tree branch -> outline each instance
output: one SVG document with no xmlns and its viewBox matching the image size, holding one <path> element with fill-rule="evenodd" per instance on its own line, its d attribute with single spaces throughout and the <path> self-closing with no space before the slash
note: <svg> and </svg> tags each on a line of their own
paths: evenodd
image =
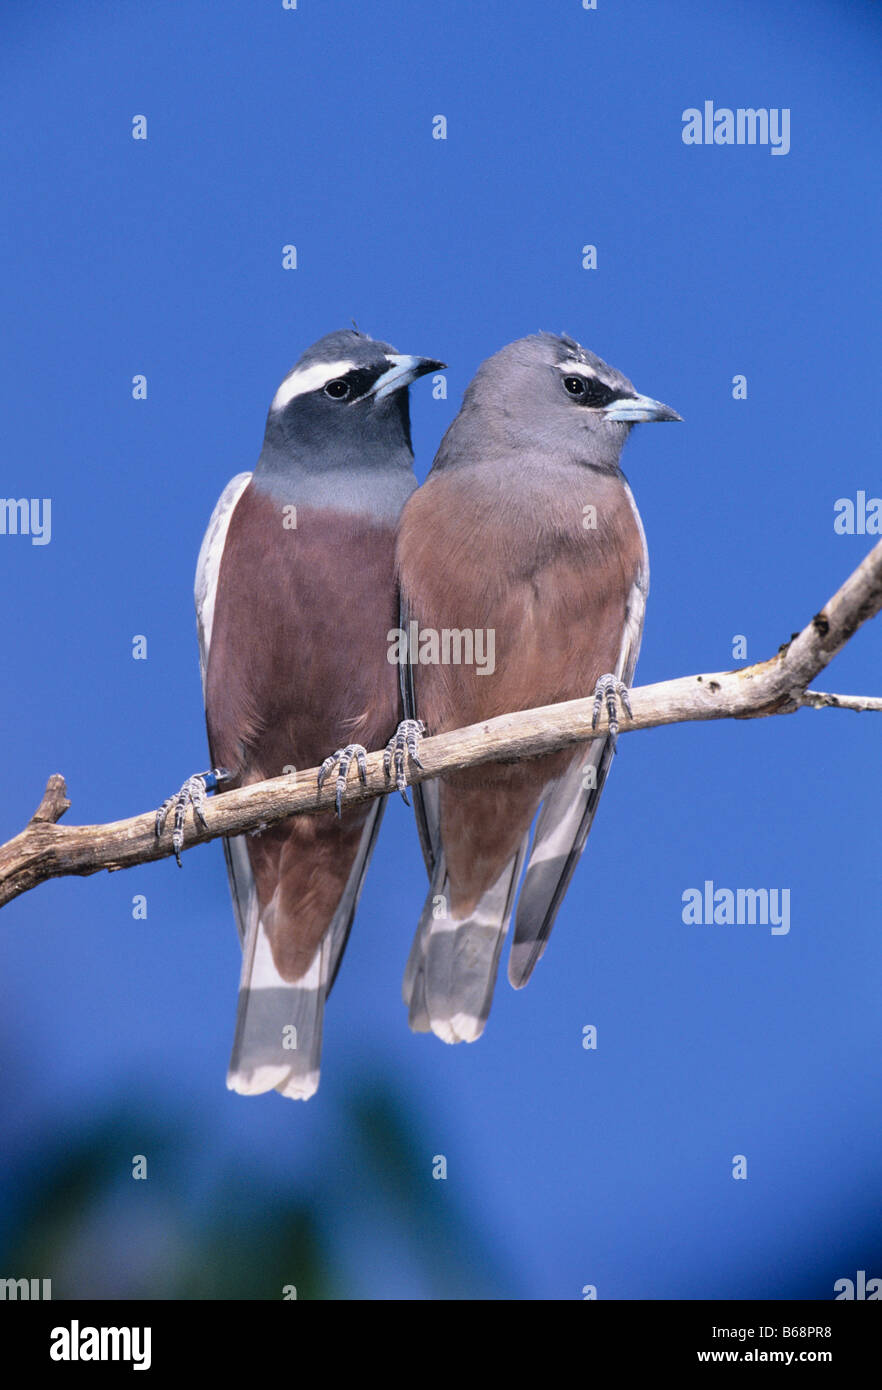
<svg viewBox="0 0 882 1390">
<path fill-rule="evenodd" d="M 803 707 L 882 711 L 882 698 L 831 694 L 810 690 L 809 684 L 866 621 L 882 609 L 882 545 L 880 541 L 822 609 L 768 661 L 738 670 L 688 676 L 631 690 L 632 718 L 620 718 L 620 733 L 683 722 L 729 718 L 747 719 L 789 713 Z M 0 906 L 49 878 L 117 870 L 169 856 L 173 852 L 169 827 L 159 843 L 154 836 L 155 811 L 105 825 L 61 826 L 56 823 L 69 806 L 63 777 L 52 775 L 37 811 L 21 833 L 0 848 Z M 408 767 L 408 784 L 490 762 L 513 762 L 588 742 L 606 733 L 606 713 L 602 711 L 596 731 L 591 728 L 593 697 L 502 716 L 423 741 L 419 750 L 424 769 Z M 315 768 L 218 794 L 204 806 L 205 828 L 188 815 L 183 848 L 268 825 L 290 815 L 334 811 L 333 779 L 319 792 Z M 384 776 L 382 751 L 368 754 L 366 786 L 354 780 L 345 792 L 344 805 L 355 805 L 391 790 Z"/>
<path fill-rule="evenodd" d="M 882 697 L 855 696 L 829 693 L 811 690 L 806 690 L 800 702 L 801 707 L 820 709 L 820 708 L 833 707 L 851 710 L 858 712 L 875 711 L 882 711 Z"/>
</svg>

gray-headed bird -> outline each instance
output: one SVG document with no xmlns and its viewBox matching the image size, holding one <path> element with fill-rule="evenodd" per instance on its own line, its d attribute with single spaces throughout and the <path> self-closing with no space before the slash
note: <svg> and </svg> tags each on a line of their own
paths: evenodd
<svg viewBox="0 0 882 1390">
<path fill-rule="evenodd" d="M 611 733 L 585 747 L 522 762 L 485 764 L 414 788 L 418 824 L 431 884 L 405 973 L 404 991 L 412 1028 L 455 1042 L 478 1038 L 489 1014 L 502 943 L 512 915 L 521 868 L 527 865 L 517 904 L 508 978 L 515 989 L 524 986 L 543 950 L 590 829 L 614 753 L 618 704 L 626 704 L 641 641 L 649 571 L 643 527 L 618 459 L 633 423 L 681 419 L 671 408 L 638 393 L 628 379 L 568 337 L 539 333 L 510 344 L 483 363 L 465 393 L 461 410 L 445 434 L 426 482 L 406 503 L 399 524 L 397 552 L 404 630 L 414 633 L 404 680 L 406 711 L 433 735 L 523 709 L 595 695 L 595 720 L 605 703 Z M 444 632 L 456 634 L 457 644 L 444 645 Z M 483 662 L 461 659 L 481 649 Z M 529 829 L 539 810 L 531 846 Z"/>
<path fill-rule="evenodd" d="M 414 379 L 444 365 L 432 359 L 400 355 L 389 345 L 348 329 L 330 334 L 308 349 L 282 383 L 270 407 L 262 451 L 254 471 L 232 479 L 215 508 L 199 555 L 195 595 L 208 736 L 215 771 L 192 778 L 158 813 L 158 834 L 172 805 L 178 851 L 187 805 L 199 815 L 208 790 L 241 786 L 323 763 L 323 777 L 337 763 L 338 804 L 352 760 L 361 768 L 365 751 L 395 739 L 401 713 L 397 671 L 388 661 L 388 631 L 398 619 L 394 573 L 394 527 L 403 504 L 414 488 L 407 388 Z M 306 1100 L 318 1086 L 324 1001 L 339 968 L 386 799 L 380 798 L 343 813 L 293 817 L 252 834 L 224 841 L 228 872 L 243 954 L 237 1023 L 227 1086 L 245 1094 L 275 1090 Z"/>
</svg>

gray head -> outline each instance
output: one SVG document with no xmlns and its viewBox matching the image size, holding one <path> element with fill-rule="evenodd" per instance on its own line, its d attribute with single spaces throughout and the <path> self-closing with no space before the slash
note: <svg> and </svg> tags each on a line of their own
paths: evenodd
<svg viewBox="0 0 882 1390">
<path fill-rule="evenodd" d="M 326 335 L 306 350 L 280 385 L 269 409 L 262 453 L 254 474 L 257 485 L 271 486 L 274 481 L 312 474 L 359 472 L 398 467 L 410 468 L 412 457 L 407 386 L 418 377 L 445 365 L 433 359 L 400 355 L 389 345 L 350 328 Z"/>
<path fill-rule="evenodd" d="M 462 409 L 442 442 L 435 465 L 440 468 L 465 457 L 508 455 L 521 448 L 590 466 L 614 470 L 632 424 L 643 421 L 678 421 L 682 418 L 667 406 L 638 392 L 625 376 L 570 338 L 542 332 L 513 342 L 482 363 L 465 393 Z"/>
</svg>

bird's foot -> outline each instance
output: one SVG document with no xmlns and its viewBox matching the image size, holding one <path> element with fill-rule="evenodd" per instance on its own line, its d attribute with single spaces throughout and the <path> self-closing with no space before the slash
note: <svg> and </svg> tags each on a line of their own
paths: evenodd
<svg viewBox="0 0 882 1390">
<path fill-rule="evenodd" d="M 169 812 L 174 806 L 172 844 L 178 866 L 183 867 L 180 856 L 183 845 L 184 824 L 188 806 L 192 806 L 195 817 L 206 827 L 203 808 L 207 795 L 216 790 L 219 785 L 233 775 L 225 768 L 216 768 L 205 772 L 189 777 L 178 792 L 165 800 L 156 812 L 155 827 L 155 837 L 157 841 L 161 838 Z"/>
<path fill-rule="evenodd" d="M 607 673 L 599 678 L 595 686 L 592 716 L 592 728 L 596 728 L 601 709 L 605 701 L 608 720 L 608 728 L 614 750 L 618 731 L 618 700 L 629 718 L 633 718 L 629 700 L 628 687 L 612 673 Z"/>
<path fill-rule="evenodd" d="M 365 786 L 367 775 L 366 761 L 367 751 L 361 744 L 354 743 L 337 750 L 324 760 L 319 770 L 317 781 L 320 790 L 335 764 L 339 764 L 336 780 L 336 790 L 335 803 L 337 818 L 342 816 L 342 797 L 345 790 L 349 769 L 354 757 L 357 763 L 359 779 Z"/>
<path fill-rule="evenodd" d="M 399 724 L 395 733 L 386 745 L 383 762 L 385 776 L 388 781 L 394 769 L 396 786 L 406 804 L 410 805 L 406 791 L 405 771 L 408 757 L 419 768 L 423 767 L 418 755 L 419 741 L 426 732 L 426 727 L 422 720 L 406 719 Z"/>
</svg>

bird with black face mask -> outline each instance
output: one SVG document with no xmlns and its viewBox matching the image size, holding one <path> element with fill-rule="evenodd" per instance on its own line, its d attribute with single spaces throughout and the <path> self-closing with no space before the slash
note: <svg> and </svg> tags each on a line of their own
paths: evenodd
<svg viewBox="0 0 882 1390">
<path fill-rule="evenodd" d="M 344 744 L 322 769 L 338 763 L 338 814 L 292 817 L 253 834 L 224 841 L 229 878 L 243 955 L 237 1024 L 227 1086 L 246 1095 L 273 1089 L 306 1100 L 318 1086 L 324 1002 L 340 963 L 383 811 L 383 798 L 351 809 L 339 819 L 339 800 L 351 762 L 394 737 L 401 713 L 396 672 L 387 659 L 387 632 L 397 619 L 393 527 L 414 485 L 407 388 L 414 379 L 444 365 L 432 359 L 399 355 L 387 344 L 346 329 L 314 343 L 283 380 L 270 407 L 262 452 L 253 473 L 234 477 L 217 504 L 200 551 L 196 580 L 196 602 L 208 735 L 215 772 L 191 778 L 158 814 L 157 832 L 174 806 L 177 851 L 187 805 L 199 814 L 207 789 L 242 786 L 320 764 L 342 734 Z"/>
<path fill-rule="evenodd" d="M 483 363 L 466 391 L 460 412 L 445 434 L 426 482 L 406 503 L 399 524 L 397 550 L 403 621 L 420 630 L 494 631 L 495 670 L 464 664 L 426 664 L 414 658 L 405 670 L 406 713 L 422 720 L 432 736 L 510 712 L 595 694 L 595 709 L 608 708 L 611 733 L 585 746 L 518 763 L 484 765 L 414 787 L 418 824 L 431 885 L 405 972 L 404 991 L 412 1029 L 434 1032 L 447 1042 L 472 1041 L 482 1033 L 490 1009 L 501 947 L 512 914 L 521 867 L 527 865 L 517 905 L 508 979 L 516 989 L 525 985 L 544 947 L 587 837 L 614 751 L 618 699 L 626 704 L 640 645 L 649 578 L 644 530 L 618 460 L 629 431 L 639 421 L 677 421 L 681 417 L 662 403 L 639 394 L 627 378 L 568 337 L 541 333 L 510 344 Z M 528 831 L 541 805 L 531 849 Z"/>
</svg>

